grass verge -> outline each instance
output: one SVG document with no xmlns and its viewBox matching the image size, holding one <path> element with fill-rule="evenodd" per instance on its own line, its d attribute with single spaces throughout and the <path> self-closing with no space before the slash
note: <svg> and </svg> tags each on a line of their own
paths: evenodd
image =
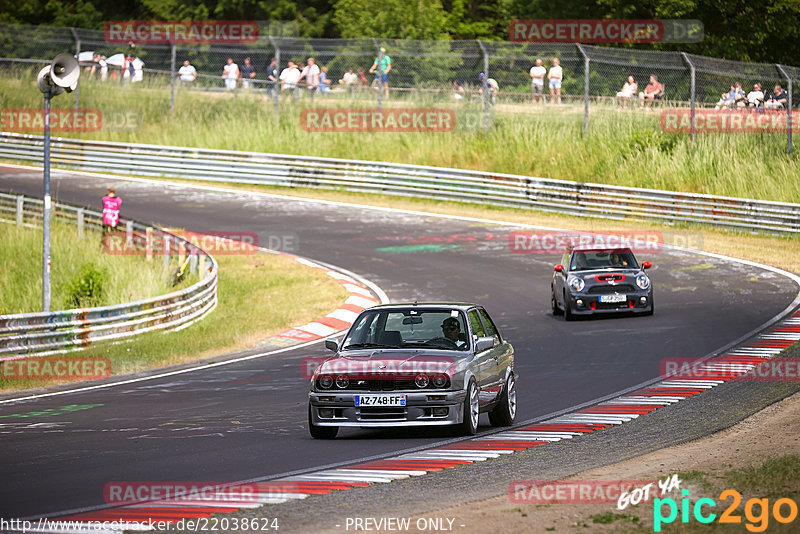
<svg viewBox="0 0 800 534">
<path fill-rule="evenodd" d="M 100 343 L 87 350 L 75 354 L 88 358 L 108 357 L 114 375 L 186 362 L 210 357 L 219 354 L 252 347 L 258 342 L 289 327 L 311 321 L 330 312 L 345 300 L 348 294 L 342 286 L 323 272 L 300 264 L 289 257 L 263 253 L 235 256 L 219 256 L 218 307 L 203 319 L 182 330 L 175 332 L 150 332 L 120 343 Z M 10 380 L 0 379 L 0 391 L 11 391 L 56 384 L 52 381 Z"/>
<path fill-rule="evenodd" d="M 190 90 L 177 90 L 174 112 L 170 113 L 170 87 L 157 80 L 132 86 L 86 81 L 80 85 L 81 107 L 99 109 L 109 117 L 136 115 L 137 121 L 112 124 L 97 132 L 72 132 L 53 134 L 91 139 L 385 161 L 443 166 L 581 181 L 794 202 L 800 202 L 800 190 L 796 186 L 797 155 L 786 155 L 786 135 L 777 133 L 741 134 L 700 134 L 691 146 L 688 135 L 662 132 L 658 110 L 648 112 L 637 109 L 617 111 L 615 105 L 592 105 L 588 135 L 583 134 L 583 107 L 576 103 L 541 108 L 528 104 L 498 104 L 494 109 L 493 125 L 487 135 L 481 131 L 481 104 L 444 97 L 404 96 L 394 94 L 385 107 L 447 107 L 456 110 L 456 127 L 453 131 L 398 133 L 309 132 L 302 129 L 301 111 L 310 107 L 376 107 L 370 93 L 352 102 L 346 95 L 333 94 L 327 98 L 302 98 L 298 103 L 282 95 L 280 119 L 275 121 L 272 101 L 259 94 L 227 94 Z M 0 78 L 0 104 L 5 108 L 40 108 L 42 99 L 35 87 L 35 71 L 20 68 Z M 64 97 L 53 104 L 68 109 L 72 101 Z"/>
</svg>

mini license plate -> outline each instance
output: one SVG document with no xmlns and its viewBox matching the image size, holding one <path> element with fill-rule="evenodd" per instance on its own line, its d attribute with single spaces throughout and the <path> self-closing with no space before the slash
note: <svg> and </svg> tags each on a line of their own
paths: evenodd
<svg viewBox="0 0 800 534">
<path fill-rule="evenodd" d="M 406 395 L 354 395 L 355 407 L 368 406 L 395 407 L 406 406 Z"/>
<path fill-rule="evenodd" d="M 620 303 L 626 301 L 626 294 L 609 294 L 607 295 L 600 295 L 600 302 L 605 303 Z"/>
</svg>

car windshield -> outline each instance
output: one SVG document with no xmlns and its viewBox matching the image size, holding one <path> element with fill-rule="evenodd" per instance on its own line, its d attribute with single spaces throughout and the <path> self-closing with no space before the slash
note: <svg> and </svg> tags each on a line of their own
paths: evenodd
<svg viewBox="0 0 800 534">
<path fill-rule="evenodd" d="M 344 341 L 343 349 L 380 348 L 430 348 L 446 350 L 469 350 L 469 344 L 464 315 L 457 310 L 443 309 L 409 309 L 368 311 L 360 316 Z"/>
<path fill-rule="evenodd" d="M 638 264 L 632 252 L 629 248 L 622 248 L 618 249 L 586 250 L 573 252 L 570 259 L 569 271 L 576 271 L 606 269 L 634 269 L 638 268 Z"/>
</svg>

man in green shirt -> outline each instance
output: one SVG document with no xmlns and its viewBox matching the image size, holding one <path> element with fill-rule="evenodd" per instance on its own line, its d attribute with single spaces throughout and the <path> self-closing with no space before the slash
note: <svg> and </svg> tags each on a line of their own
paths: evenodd
<svg viewBox="0 0 800 534">
<path fill-rule="evenodd" d="M 380 50 L 381 54 L 377 57 L 376 57 L 372 66 L 369 71 L 370 74 L 374 73 L 377 68 L 380 71 L 376 78 L 380 77 L 380 80 L 383 85 L 385 98 L 388 99 L 389 95 L 388 73 L 391 69 L 391 58 L 385 54 L 386 50 L 382 47 Z"/>
</svg>

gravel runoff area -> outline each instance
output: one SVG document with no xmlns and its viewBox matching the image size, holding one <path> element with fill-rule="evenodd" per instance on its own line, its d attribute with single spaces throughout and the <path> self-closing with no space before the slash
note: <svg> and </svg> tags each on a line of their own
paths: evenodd
<svg viewBox="0 0 800 534">
<path fill-rule="evenodd" d="M 375 528 L 374 522 L 369 530 L 352 528 L 354 519 L 409 518 L 410 526 L 405 532 L 439 532 L 448 530 L 460 533 L 576 532 L 619 531 L 626 525 L 616 522 L 606 525 L 593 523 L 591 517 L 602 513 L 638 514 L 643 518 L 637 523 L 626 523 L 637 532 L 652 532 L 652 504 L 642 504 L 617 513 L 616 504 L 519 504 L 511 501 L 508 494 L 510 483 L 519 480 L 638 480 L 664 479 L 673 474 L 696 470 L 713 473 L 749 464 L 758 457 L 800 453 L 800 381 L 751 382 L 732 381 L 696 396 L 657 410 L 627 423 L 591 434 L 537 447 L 496 459 L 407 479 L 241 511 L 227 517 L 277 517 L 282 531 L 292 533 L 396 532 L 403 530 Z M 438 518 L 443 529 L 417 529 L 418 518 Z M 800 357 L 800 343 L 784 351 L 781 356 Z"/>
</svg>

